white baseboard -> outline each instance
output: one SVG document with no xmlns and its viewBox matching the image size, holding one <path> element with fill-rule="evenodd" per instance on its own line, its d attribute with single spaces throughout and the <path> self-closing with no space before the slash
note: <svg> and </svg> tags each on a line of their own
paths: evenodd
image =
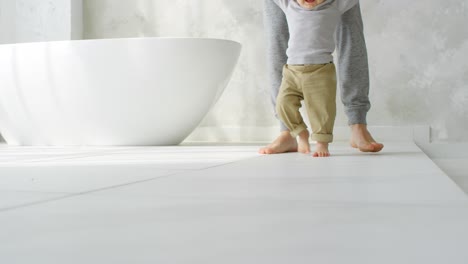
<svg viewBox="0 0 468 264">
<path fill-rule="evenodd" d="M 229 126 L 219 127 L 198 127 L 184 142 L 254 142 L 270 142 L 278 136 L 279 131 L 279 127 L 241 127 Z M 376 140 L 388 142 L 391 141 L 410 141 L 426 143 L 430 142 L 430 126 L 369 126 L 368 129 Z M 350 136 L 350 131 L 349 127 L 335 127 L 334 136 L 334 141 L 348 141 Z"/>
<path fill-rule="evenodd" d="M 187 137 L 184 143 L 210 142 L 233 143 L 243 143 L 262 142 L 260 143 L 270 142 L 278 136 L 279 131 L 279 127 L 274 126 L 270 127 L 243 127 L 227 126 L 217 127 L 199 127 L 191 134 Z M 368 129 L 376 140 L 384 142 L 397 141 L 413 141 L 417 143 L 424 144 L 430 143 L 430 126 L 369 126 Z M 334 142 L 340 142 L 349 141 L 350 133 L 349 127 L 338 126 L 340 127 L 335 127 L 334 136 Z M 0 142 L 4 142 L 3 141 L 0 134 Z"/>
</svg>

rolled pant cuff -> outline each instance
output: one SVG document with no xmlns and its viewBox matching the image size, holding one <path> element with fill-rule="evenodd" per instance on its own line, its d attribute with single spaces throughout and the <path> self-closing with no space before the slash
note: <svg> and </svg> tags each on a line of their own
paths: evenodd
<svg viewBox="0 0 468 264">
<path fill-rule="evenodd" d="M 348 110 L 346 111 L 348 118 L 348 125 L 362 124 L 367 125 L 367 119 L 366 121 L 368 109 L 354 109 L 352 110 Z"/>
<path fill-rule="evenodd" d="M 299 126 L 294 129 L 290 131 L 292 137 L 294 137 L 294 138 L 298 136 L 302 131 L 307 130 L 307 127 L 305 125 L 301 125 Z"/>
<path fill-rule="evenodd" d="M 312 134 L 311 139 L 314 141 L 320 142 L 329 143 L 333 141 L 333 134 Z"/>
</svg>

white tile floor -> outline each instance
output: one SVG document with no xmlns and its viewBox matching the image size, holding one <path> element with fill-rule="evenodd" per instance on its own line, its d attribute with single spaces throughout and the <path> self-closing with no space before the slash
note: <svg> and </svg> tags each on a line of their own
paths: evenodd
<svg viewBox="0 0 468 264">
<path fill-rule="evenodd" d="M 468 199 L 465 193 L 436 166 L 414 143 L 387 143 L 384 152 L 379 154 L 358 153 L 343 144 L 334 144 L 331 149 L 334 157 L 318 160 L 298 153 L 268 156 L 256 155 L 257 146 L 189 146 L 142 148 L 20 148 L 0 146 L 0 263 L 285 263 L 360 263 L 425 263 L 468 263 Z"/>
<path fill-rule="evenodd" d="M 420 144 L 419 145 L 423 150 L 443 171 L 463 189 L 468 194 L 468 143 L 457 142 L 459 143 L 442 143 Z"/>
<path fill-rule="evenodd" d="M 434 158 L 433 160 L 451 179 L 455 181 L 460 188 L 462 188 L 468 195 L 468 158 Z"/>
</svg>

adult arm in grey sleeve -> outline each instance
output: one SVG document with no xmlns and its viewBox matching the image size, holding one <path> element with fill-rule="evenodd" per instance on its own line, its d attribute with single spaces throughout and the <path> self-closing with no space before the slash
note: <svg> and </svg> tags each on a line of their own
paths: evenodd
<svg viewBox="0 0 468 264">
<path fill-rule="evenodd" d="M 278 94 L 282 79 L 282 69 L 287 61 L 286 49 L 287 50 L 289 38 L 289 32 L 287 22 L 284 13 L 278 5 L 273 0 L 264 0 L 264 26 L 266 31 L 267 51 L 267 59 L 271 101 L 273 105 L 273 109 L 276 109 L 276 98 Z M 289 129 L 279 120 L 281 131 L 286 131 Z M 277 117 L 276 112 L 275 115 Z"/>
<path fill-rule="evenodd" d="M 371 105 L 369 99 L 369 72 L 367 52 L 360 6 L 361 5 L 357 4 L 342 15 L 336 34 L 336 47 L 338 56 L 337 60 L 338 64 L 338 74 L 340 86 L 341 99 L 345 107 L 345 111 L 348 118 L 348 125 L 361 124 L 367 124 L 366 117 Z"/>
</svg>

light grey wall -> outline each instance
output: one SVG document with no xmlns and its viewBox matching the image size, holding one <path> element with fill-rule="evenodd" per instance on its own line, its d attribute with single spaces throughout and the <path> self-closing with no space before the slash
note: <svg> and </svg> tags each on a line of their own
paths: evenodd
<svg viewBox="0 0 468 264">
<path fill-rule="evenodd" d="M 432 125 L 433 139 L 437 141 L 468 141 L 468 31 L 465 27 L 468 23 L 468 11 L 466 1 L 446 0 L 442 2 L 434 0 L 416 1 L 393 0 L 395 1 L 363 1 L 363 12 L 365 16 L 366 30 L 370 56 L 372 91 L 372 100 L 374 104 L 371 121 L 375 123 L 406 124 L 418 123 Z"/>
<path fill-rule="evenodd" d="M 371 75 L 371 99 L 373 106 L 368 117 L 370 125 L 430 125 L 432 129 L 432 139 L 436 141 L 468 141 L 468 54 L 467 5 L 465 1 L 447 0 L 442 3 L 437 0 L 413 1 L 394 0 L 390 1 L 361 1 L 369 52 Z M 271 126 L 277 124 L 272 116 L 265 73 L 265 45 L 263 37 L 262 0 L 195 0 L 191 1 L 179 0 L 168 1 L 164 0 L 84 0 L 85 16 L 84 37 L 93 38 L 159 36 L 183 36 L 227 38 L 242 42 L 244 48 L 240 63 L 233 80 L 220 101 L 205 120 L 202 126 Z M 346 126 L 346 120 L 340 105 L 337 126 Z"/>
<path fill-rule="evenodd" d="M 432 129 L 432 139 L 436 141 L 468 141 L 468 54 L 467 5 L 464 1 L 454 0 L 438 1 L 434 0 L 418 1 L 395 0 L 391 1 L 362 1 L 362 6 L 369 53 L 371 73 L 371 99 L 373 106 L 368 118 L 371 125 L 430 125 Z M 225 38 L 239 41 L 245 46 L 236 72 L 227 90 L 219 102 L 203 122 L 202 126 L 230 126 L 234 127 L 273 126 L 277 124 L 272 115 L 265 72 L 265 48 L 262 18 L 262 1 L 240 0 L 172 0 L 84 0 L 84 37 L 91 38 L 161 36 L 184 36 Z M 81 0 L 0 0 L 0 43 L 80 38 L 81 15 Z M 337 122 L 337 126 L 346 126 L 346 119 L 340 106 Z"/>
<path fill-rule="evenodd" d="M 15 9 L 15 2 L 10 0 L 0 0 L 0 44 L 5 43 L 10 43 L 14 41 L 15 37 L 15 12 L 11 11 Z"/>
<path fill-rule="evenodd" d="M 191 1 L 179 0 L 168 1 L 164 0 L 139 0 L 135 1 L 119 0 L 84 1 L 85 38 L 141 37 L 148 36 L 179 37 L 201 37 L 224 38 L 235 40 L 243 44 L 243 49 L 237 70 L 228 88 L 220 100 L 201 125 L 204 126 L 269 126 L 276 123 L 272 115 L 266 83 L 262 19 L 261 0 L 241 0 L 231 1 L 209 0 L 195 0 Z"/>
<path fill-rule="evenodd" d="M 78 39 L 82 38 L 82 0 L 0 0 L 0 43 L 12 43 L 59 40 L 63 40 Z"/>
</svg>

